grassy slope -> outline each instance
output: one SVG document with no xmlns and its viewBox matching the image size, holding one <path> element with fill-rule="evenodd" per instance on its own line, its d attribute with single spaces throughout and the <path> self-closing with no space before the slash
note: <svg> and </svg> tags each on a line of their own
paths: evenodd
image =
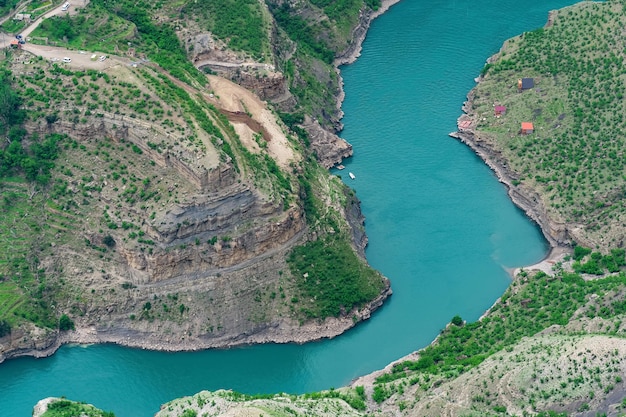
<svg viewBox="0 0 626 417">
<path fill-rule="evenodd" d="M 48 403 L 46 411 L 38 417 L 72 417 L 76 416 L 89 417 L 115 417 L 113 413 L 100 410 L 91 405 L 82 403 L 75 402 L 64 399 L 54 399 Z"/>
<path fill-rule="evenodd" d="M 173 170 L 161 169 L 128 143 L 115 143 L 109 138 L 95 137 L 80 143 L 67 137 L 60 144 L 60 157 L 52 168 L 50 181 L 44 184 L 26 180 L 19 169 L 14 174 L 18 176 L 0 179 L 3 206 L 6 211 L 0 224 L 2 231 L 0 273 L 5 279 L 0 284 L 0 320 L 6 320 L 15 326 L 25 319 L 43 327 L 55 327 L 56 320 L 49 307 L 56 302 L 62 310 L 70 307 L 72 300 L 78 304 L 84 301 L 82 285 L 75 286 L 70 276 L 97 273 L 106 276 L 106 264 L 117 258 L 115 250 L 102 243 L 103 237 L 112 235 L 119 244 L 137 250 L 152 252 L 155 243 L 145 238 L 140 226 L 149 214 L 161 210 L 161 204 L 171 204 L 190 191 L 181 186 L 168 191 L 168 182 L 185 184 Z M 115 76 L 80 72 L 61 72 L 40 60 L 28 65 L 29 75 L 22 76 L 15 85 L 32 120 L 53 115 L 59 120 L 73 122 L 79 125 L 97 122 L 100 112 L 124 114 L 155 121 L 159 118 L 162 129 L 174 135 L 193 132 L 192 127 L 177 125 L 164 114 L 174 112 L 176 108 L 160 102 L 157 96 L 141 92 L 137 84 L 127 82 Z M 91 263 L 85 262 L 83 271 L 64 271 L 64 262 L 57 256 L 66 252 L 95 258 Z M 136 106 L 129 108 L 128 103 L 144 93 L 145 108 Z M 197 140 L 188 144 L 192 150 L 203 145 Z M 101 296 L 92 291 L 92 298 Z M 24 142 L 36 142 L 32 137 Z"/>
<path fill-rule="evenodd" d="M 352 32 L 358 21 L 360 9 L 379 8 L 380 0 L 346 0 L 331 2 L 320 0 L 300 4 L 296 8 L 267 1 L 267 5 L 248 0 L 186 1 L 173 3 L 94 0 L 74 18 L 62 17 L 50 19 L 33 33 L 33 37 L 47 37 L 51 43 L 76 49 L 97 50 L 113 54 L 123 54 L 132 49 L 143 52 L 169 70 L 178 73 L 177 77 L 186 81 L 199 81 L 190 65 L 179 52 L 177 35 L 186 37 L 193 33 L 210 32 L 229 49 L 237 52 L 247 61 L 274 63 L 288 77 L 291 91 L 299 102 L 293 110 L 311 115 L 323 122 L 336 118 L 336 96 L 339 92 L 338 79 L 332 65 L 335 54 L 344 50 L 350 45 Z M 284 57 L 278 56 L 293 48 L 295 52 Z M 279 43 L 278 51 L 273 51 L 272 43 Z"/>
<path fill-rule="evenodd" d="M 235 392 L 221 390 L 214 392 L 204 391 L 190 397 L 186 397 L 172 401 L 163 405 L 160 412 L 154 417 L 187 417 L 209 415 L 224 415 L 256 416 L 267 415 L 278 417 L 297 416 L 316 416 L 323 417 L 338 416 L 353 417 L 364 415 L 359 410 L 364 409 L 365 405 L 362 398 L 353 390 L 343 389 L 339 391 L 329 391 L 313 395 L 300 396 L 283 394 L 260 396 L 251 396 L 239 394 Z"/>
</svg>

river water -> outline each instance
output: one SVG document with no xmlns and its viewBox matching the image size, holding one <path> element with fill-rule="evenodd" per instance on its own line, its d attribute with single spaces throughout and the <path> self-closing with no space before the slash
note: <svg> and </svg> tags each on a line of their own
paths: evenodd
<svg viewBox="0 0 626 417">
<path fill-rule="evenodd" d="M 189 353 L 160 353 L 110 346 L 65 346 L 49 359 L 20 358 L 0 365 L 0 414 L 4 417 L 30 416 L 33 405 L 46 396 L 62 396 L 91 403 L 122 417 L 151 416 L 168 400 L 206 389 L 230 388 L 247 393 L 289 392 L 298 393 L 341 386 L 430 343 L 456 313 L 473 322 L 500 296 L 510 282 L 506 269 L 539 261 L 549 249 L 537 226 L 529 221 L 507 198 L 506 191 L 489 169 L 465 146 L 446 135 L 453 130 L 465 96 L 488 56 L 496 52 L 506 38 L 544 25 L 548 10 L 571 4 L 571 0 L 404 0 L 374 22 L 358 62 L 343 69 L 346 93 L 343 137 L 354 145 L 355 156 L 344 163 L 346 170 L 339 172 L 361 199 L 370 243 L 367 252 L 369 262 L 391 279 L 394 295 L 370 320 L 336 339 L 303 345 L 269 345 Z M 347 171 L 354 172 L 356 180 L 349 180 Z"/>
</svg>

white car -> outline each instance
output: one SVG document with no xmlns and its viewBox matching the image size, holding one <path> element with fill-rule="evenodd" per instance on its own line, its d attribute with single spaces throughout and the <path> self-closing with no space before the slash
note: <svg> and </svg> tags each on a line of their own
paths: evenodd
<svg viewBox="0 0 626 417">
<path fill-rule="evenodd" d="M 69 63 L 71 62 L 71 58 L 67 57 L 65 57 L 61 60 L 65 63 Z"/>
<path fill-rule="evenodd" d="M 104 55 L 103 55 L 99 57 L 99 61 L 104 61 L 107 57 Z"/>
</svg>

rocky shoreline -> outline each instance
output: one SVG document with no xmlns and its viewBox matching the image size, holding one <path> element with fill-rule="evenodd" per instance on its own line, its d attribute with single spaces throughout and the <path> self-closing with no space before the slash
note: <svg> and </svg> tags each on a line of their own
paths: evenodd
<svg viewBox="0 0 626 417">
<path fill-rule="evenodd" d="M 48 357 L 55 353 L 62 345 L 69 344 L 85 345 L 110 343 L 132 348 L 170 352 L 193 351 L 209 349 L 224 349 L 241 346 L 270 343 L 284 344 L 291 343 L 300 344 L 327 339 L 332 339 L 355 326 L 359 323 L 370 318 L 372 313 L 382 306 L 384 302 L 392 293 L 389 281 L 385 280 L 386 286 L 379 296 L 361 309 L 355 309 L 337 318 L 333 317 L 327 318 L 322 322 L 312 321 L 302 325 L 292 320 L 280 319 L 262 329 L 257 332 L 235 336 L 227 336 L 217 339 L 189 338 L 178 342 L 164 341 L 162 335 L 154 333 L 149 334 L 136 332 L 128 329 L 109 329 L 104 331 L 92 326 L 88 327 L 79 327 L 75 330 L 67 331 L 49 331 L 45 337 L 38 341 L 31 340 L 30 347 L 23 347 L 0 352 L 0 364 L 5 360 L 25 356 L 40 358 Z"/>
<path fill-rule="evenodd" d="M 531 219 L 538 224 L 543 234 L 550 244 L 551 250 L 547 257 L 552 253 L 560 253 L 571 250 L 572 234 L 572 225 L 558 222 L 550 217 L 541 197 L 537 192 L 517 182 L 520 176 L 511 169 L 499 150 L 494 147 L 490 141 L 482 137 L 479 132 L 470 127 L 462 127 L 462 122 L 470 121 L 472 126 L 476 124 L 477 116 L 472 111 L 472 102 L 475 92 L 474 88 L 468 94 L 467 99 L 462 108 L 463 113 L 458 119 L 458 130 L 449 134 L 449 136 L 459 140 L 473 150 L 489 167 L 495 174 L 499 181 L 505 185 L 508 194 L 513 203 L 522 210 Z M 483 78 L 479 77 L 476 81 L 480 83 Z M 488 62 L 493 62 L 491 57 Z M 556 247 L 560 250 L 555 251 Z"/>
<path fill-rule="evenodd" d="M 572 241 L 577 241 L 585 243 L 584 239 L 576 233 L 576 225 L 559 222 L 551 218 L 543 202 L 540 194 L 526 186 L 517 183 L 520 177 L 516 172 L 512 171 L 500 151 L 495 148 L 490 141 L 473 128 L 478 120 L 478 116 L 473 111 L 473 101 L 476 91 L 476 86 L 468 93 L 467 98 L 462 107 L 463 114 L 457 120 L 458 130 L 449 134 L 449 136 L 459 140 L 471 148 L 489 167 L 495 174 L 499 181 L 505 185 L 508 194 L 514 204 L 522 210 L 531 219 L 538 224 L 544 236 L 550 244 L 550 250 L 544 259 L 533 266 L 537 266 L 547 262 L 553 262 L 561 259 L 566 254 L 572 252 Z M 548 13 L 548 17 L 544 29 L 552 26 L 559 10 L 553 10 Z M 499 52 L 486 59 L 488 64 L 492 63 L 499 59 L 508 40 L 506 40 Z M 478 85 L 484 79 L 482 75 L 474 79 Z M 470 127 L 462 127 L 464 121 L 470 121 Z"/>
</svg>

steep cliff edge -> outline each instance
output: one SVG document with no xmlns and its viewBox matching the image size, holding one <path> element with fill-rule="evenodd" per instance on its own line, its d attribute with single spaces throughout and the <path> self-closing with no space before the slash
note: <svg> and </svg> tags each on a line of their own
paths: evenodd
<svg viewBox="0 0 626 417">
<path fill-rule="evenodd" d="M 2 289 L 9 293 L 3 319 L 12 328 L 0 340 L 0 359 L 24 355 L 50 355 L 61 343 L 76 342 L 88 343 L 107 342 L 161 350 L 186 350 L 268 342 L 302 342 L 335 336 L 368 317 L 391 293 L 388 280 L 378 274 L 368 275 L 377 292 L 366 303 L 344 304 L 339 315 L 307 317 L 297 300 L 302 297 L 301 277 L 293 276 L 287 260 L 293 249 L 332 234 L 334 240 L 348 242 L 352 256 L 364 265 L 364 238 L 357 200 L 349 196 L 345 186 L 311 159 L 302 144 L 259 98 L 242 87 L 216 76 L 208 76 L 206 89 L 183 84 L 155 65 L 137 67 L 117 65 L 106 71 L 83 71 L 58 66 L 22 52 L 11 57 L 9 69 L 18 76 L 24 91 L 35 91 L 35 97 L 23 107 L 31 114 L 22 141 L 26 152 L 35 152 L 39 138 L 53 138 L 59 157 L 43 184 L 5 184 L 11 196 L 7 219 L 21 219 L 25 210 L 32 215 L 10 233 L 24 233 L 22 259 L 10 258 L 8 265 L 23 265 L 30 272 L 5 271 L 12 281 L 2 281 Z M 55 313 L 67 317 L 58 330 Z M 37 299 L 29 300 L 28 293 L 40 291 Z M 23 290 L 10 283 L 23 282 Z"/>
</svg>

